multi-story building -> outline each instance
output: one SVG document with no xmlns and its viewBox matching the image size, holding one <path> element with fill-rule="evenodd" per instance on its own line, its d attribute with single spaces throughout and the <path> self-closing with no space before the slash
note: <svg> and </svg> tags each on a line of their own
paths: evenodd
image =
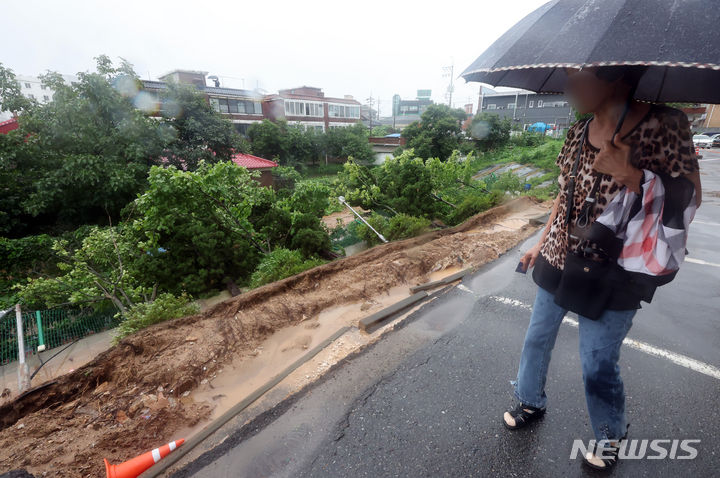
<svg viewBox="0 0 720 478">
<path fill-rule="evenodd" d="M 144 91 L 152 95 L 152 102 L 158 106 L 158 112 L 163 106 L 158 97 L 159 93 L 167 87 L 167 81 L 185 84 L 191 84 L 207 95 L 208 101 L 214 109 L 224 115 L 232 122 L 239 133 L 246 134 L 248 127 L 253 123 L 260 122 L 264 118 L 262 104 L 263 96 L 255 91 L 242 89 L 226 88 L 218 86 L 207 86 L 206 81 L 207 72 L 187 70 L 176 70 L 160 77 L 160 81 L 142 80 Z"/>
<path fill-rule="evenodd" d="M 574 122 L 575 118 L 574 112 L 564 95 L 558 94 L 535 93 L 527 90 L 519 90 L 504 92 L 499 92 L 483 88 L 478 104 L 478 112 L 498 114 L 501 118 L 508 118 L 524 130 L 536 123 L 544 123 L 561 134 L 561 131 Z"/>
<path fill-rule="evenodd" d="M 346 95 L 342 98 L 326 97 L 320 88 L 307 86 L 302 86 L 295 88 L 279 90 L 278 94 L 265 95 L 263 102 L 264 106 L 263 112 L 266 118 L 275 121 L 279 119 L 284 119 L 291 123 L 303 125 L 307 129 L 314 129 L 318 131 L 327 131 L 334 128 L 350 126 L 360 121 L 361 104 L 350 95 Z"/>
<path fill-rule="evenodd" d="M 281 90 L 277 94 L 263 95 L 255 91 L 221 87 L 218 80 L 214 80 L 216 86 L 206 86 L 207 71 L 176 70 L 160 77 L 160 81 L 143 80 L 144 90 L 154 96 L 152 101 L 160 105 L 157 95 L 165 88 L 168 81 L 194 85 L 201 91 L 207 95 L 208 101 L 214 109 L 227 117 L 241 134 L 245 134 L 251 124 L 267 119 L 274 121 L 285 118 L 289 123 L 302 125 L 307 129 L 313 128 L 319 131 L 326 131 L 333 128 L 348 126 L 360 121 L 360 103 L 349 95 L 339 98 L 326 97 L 320 88 L 306 86 Z"/>
<path fill-rule="evenodd" d="M 420 120 L 422 113 L 426 110 L 428 106 L 434 104 L 431 98 L 431 90 L 417 90 L 417 95 L 415 99 L 411 100 L 404 100 L 397 94 L 393 95 L 392 115 L 391 122 L 387 118 L 383 118 L 382 124 L 390 124 L 399 129 L 401 129 L 414 122 Z"/>
<path fill-rule="evenodd" d="M 19 84 L 21 94 L 27 98 L 36 100 L 40 103 L 46 103 L 52 100 L 54 93 L 54 91 L 48 86 L 43 85 L 41 80 L 37 76 L 23 75 L 16 75 L 16 79 Z M 67 84 L 77 80 L 77 77 L 72 75 L 61 75 Z M 12 116 L 10 112 L 0 112 L 0 122 L 8 119 Z"/>
</svg>

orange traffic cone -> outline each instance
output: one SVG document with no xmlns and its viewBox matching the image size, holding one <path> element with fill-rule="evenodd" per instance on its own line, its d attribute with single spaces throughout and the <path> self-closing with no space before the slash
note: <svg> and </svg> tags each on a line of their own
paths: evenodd
<svg viewBox="0 0 720 478">
<path fill-rule="evenodd" d="M 146 453 L 132 459 L 117 465 L 112 465 L 104 458 L 106 469 L 107 478 L 135 478 L 137 477 L 171 452 L 184 443 L 184 439 L 180 439 Z"/>
</svg>

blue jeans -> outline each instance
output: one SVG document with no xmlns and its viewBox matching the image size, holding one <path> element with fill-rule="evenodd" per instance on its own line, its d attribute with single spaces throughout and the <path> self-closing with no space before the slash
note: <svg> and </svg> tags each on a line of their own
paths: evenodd
<svg viewBox="0 0 720 478">
<path fill-rule="evenodd" d="M 623 436 L 626 428 L 624 387 L 618 364 L 621 345 L 630 328 L 637 309 L 625 310 L 605 310 L 597 321 L 579 315 L 579 351 L 581 359 L 586 402 L 596 440 L 616 440 Z M 510 381 L 514 388 L 514 396 L 524 404 L 541 408 L 546 406 L 547 398 L 544 389 L 548 367 L 559 327 L 567 311 L 553 301 L 554 295 L 542 288 L 538 287 L 521 355 L 517 379 Z"/>
</svg>

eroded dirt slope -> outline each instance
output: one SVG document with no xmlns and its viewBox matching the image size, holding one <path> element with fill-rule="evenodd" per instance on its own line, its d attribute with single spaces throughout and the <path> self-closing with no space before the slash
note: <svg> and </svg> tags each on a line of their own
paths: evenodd
<svg viewBox="0 0 720 478">
<path fill-rule="evenodd" d="M 433 271 L 446 266 L 475 266 L 491 261 L 535 232 L 539 226 L 524 225 L 519 229 L 504 228 L 503 221 L 524 220 L 528 211 L 548 211 L 551 204 L 520 197 L 471 218 L 461 225 L 402 241 L 385 244 L 262 287 L 220 303 L 200 314 L 156 325 L 127 338 L 86 365 L 0 407 L 0 473 L 21 467 L 39 476 L 104 476 L 103 458 L 118 463 L 165 443 L 179 430 L 195 425 L 209 416 L 211 410 L 205 405 L 195 403 L 186 395 L 226 363 L 253 350 L 261 340 L 279 329 L 299 322 L 327 308 L 376 296 L 394 286 L 405 283 L 411 285 L 426 282 Z"/>
</svg>

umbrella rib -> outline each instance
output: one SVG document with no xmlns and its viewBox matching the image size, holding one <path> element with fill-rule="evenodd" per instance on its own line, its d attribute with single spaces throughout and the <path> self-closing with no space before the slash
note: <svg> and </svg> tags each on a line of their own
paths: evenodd
<svg viewBox="0 0 720 478">
<path fill-rule="evenodd" d="M 508 70 L 505 70 L 502 77 L 500 78 L 496 84 L 496 85 L 500 85 L 500 84 L 505 77 L 510 72 L 509 68 Z"/>
<path fill-rule="evenodd" d="M 585 58 L 584 65 L 589 63 L 594 54 L 599 47 L 600 40 L 604 38 L 607 33 L 612 27 L 614 22 L 618 17 L 620 12 L 620 8 L 618 8 L 613 18 L 607 25 L 603 34 L 599 38 L 598 42 L 593 48 L 590 52 L 588 56 Z"/>
<path fill-rule="evenodd" d="M 540 86 L 537 91 L 539 93 L 547 82 L 554 72 L 556 68 L 554 66 L 550 71 L 550 72 L 546 77 L 542 84 Z"/>
<path fill-rule="evenodd" d="M 663 72 L 663 76 L 659 86 L 658 91 L 655 102 L 659 102 L 659 99 L 661 95 L 664 85 L 668 70 L 669 66 L 665 66 Z"/>
</svg>

